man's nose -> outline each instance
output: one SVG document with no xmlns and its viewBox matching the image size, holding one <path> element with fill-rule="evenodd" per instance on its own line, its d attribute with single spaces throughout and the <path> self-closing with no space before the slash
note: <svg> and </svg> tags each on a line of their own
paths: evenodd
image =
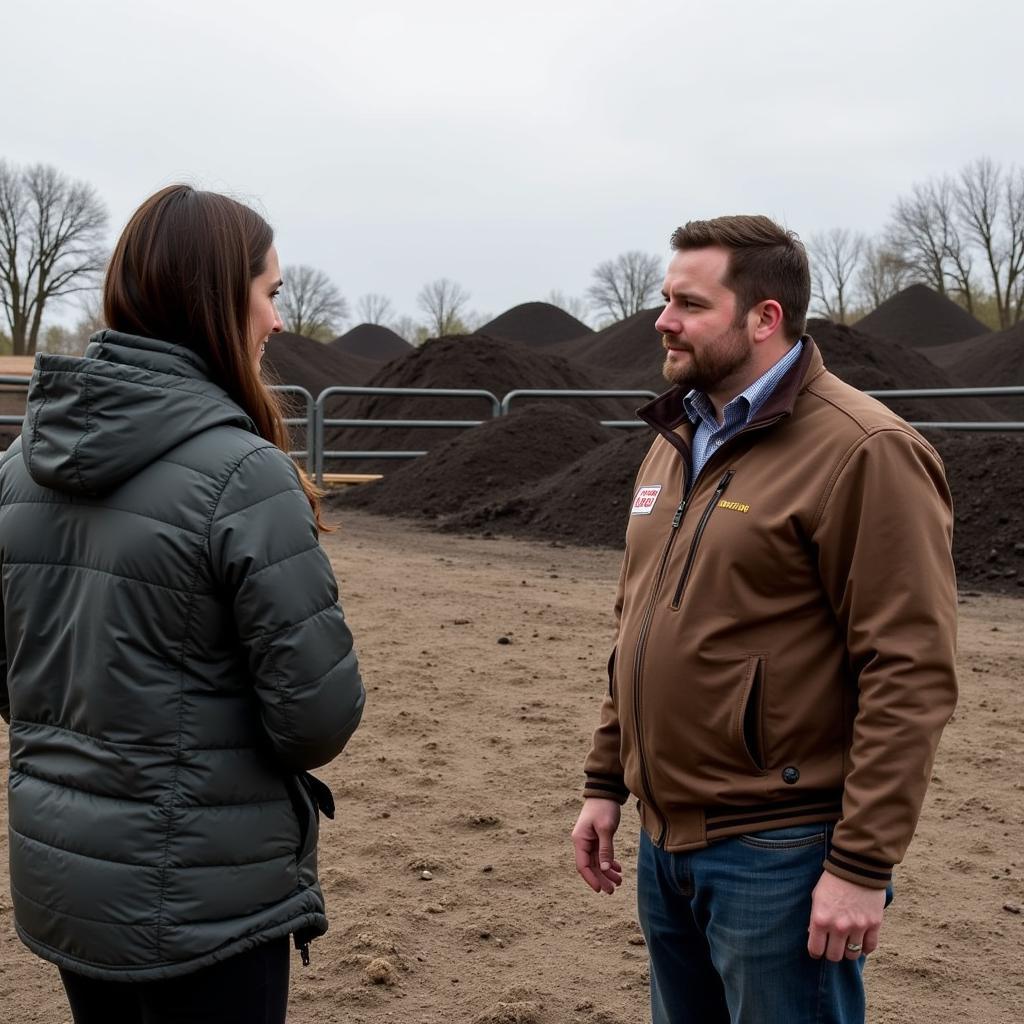
<svg viewBox="0 0 1024 1024">
<path fill-rule="evenodd" d="M 659 333 L 675 335 L 679 333 L 680 329 L 680 325 L 678 319 L 671 316 L 667 307 L 660 315 L 655 324 L 655 328 Z"/>
</svg>

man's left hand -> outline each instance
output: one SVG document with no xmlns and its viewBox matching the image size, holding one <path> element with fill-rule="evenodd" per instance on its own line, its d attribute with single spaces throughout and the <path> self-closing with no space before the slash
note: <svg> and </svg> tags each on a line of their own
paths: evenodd
<svg viewBox="0 0 1024 1024">
<path fill-rule="evenodd" d="M 845 958 L 853 959 L 870 954 L 877 948 L 886 895 L 885 890 L 865 887 L 847 881 L 825 871 L 813 891 L 809 931 L 808 952 L 815 959 L 825 958 L 837 962 Z"/>
</svg>

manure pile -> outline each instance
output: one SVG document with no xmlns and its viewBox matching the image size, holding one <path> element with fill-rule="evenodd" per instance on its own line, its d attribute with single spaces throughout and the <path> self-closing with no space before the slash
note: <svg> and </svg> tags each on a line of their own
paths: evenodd
<svg viewBox="0 0 1024 1024">
<path fill-rule="evenodd" d="M 988 333 L 965 344 L 961 356 L 950 368 L 950 373 L 967 386 L 1024 386 L 1024 320 L 1007 330 Z"/>
<path fill-rule="evenodd" d="M 601 330 L 557 345 L 554 350 L 587 366 L 600 387 L 611 389 L 645 389 L 659 393 L 667 387 L 660 371 L 665 360 L 660 334 L 654 327 L 663 307 L 643 311 Z"/>
<path fill-rule="evenodd" d="M 361 385 L 371 376 L 378 364 L 359 358 L 298 334 L 283 332 L 269 339 L 263 362 L 265 380 L 271 383 L 304 387 L 316 399 L 322 390 L 333 385 Z M 307 406 L 302 396 L 285 392 L 281 397 L 286 414 L 291 417 L 305 417 Z M 289 428 L 292 451 L 308 448 L 303 426 L 293 426 Z"/>
<path fill-rule="evenodd" d="M 331 461 L 330 470 L 384 472 L 383 481 L 330 496 L 330 505 L 426 519 L 441 529 L 518 535 L 575 544 L 621 546 L 636 472 L 652 438 L 649 429 L 602 429 L 597 420 L 629 418 L 642 400 L 519 401 L 510 416 L 492 422 L 489 404 L 479 399 L 360 396 L 332 401 L 327 415 L 339 418 L 483 420 L 483 426 L 461 430 L 377 427 L 336 429 L 328 433 L 328 446 L 335 449 L 428 450 L 421 459 Z M 288 375 L 314 392 L 337 382 L 392 387 L 484 389 L 500 398 L 511 389 L 641 388 L 663 391 L 661 342 L 654 325 L 660 310 L 647 310 L 597 333 L 588 331 L 561 310 L 544 303 L 526 303 L 502 314 L 477 335 L 434 339 L 382 365 L 305 339 L 273 338 L 268 356 L 285 369 L 307 357 L 303 378 L 296 368 Z M 926 289 L 910 288 L 853 328 L 815 319 L 807 325 L 830 371 L 864 390 L 1024 382 L 1024 326 L 969 339 L 974 324 L 962 310 Z M 943 455 L 957 508 L 955 556 L 962 583 L 1018 592 L 1024 584 L 1024 534 L 1013 509 L 1024 489 L 1024 434 L 958 434 L 934 431 L 925 434 Z M 928 399 L 891 402 L 899 414 L 916 421 L 994 419 L 1004 415 L 980 399 Z M 916 309 L 932 340 L 945 339 L 947 344 L 914 349 L 894 338 L 901 321 L 912 322 Z M 957 362 L 946 369 L 925 357 L 957 349 Z M 859 329 L 872 322 L 885 337 Z M 903 336 L 920 342 L 921 332 Z"/>
<path fill-rule="evenodd" d="M 955 514 L 954 556 L 961 585 L 973 584 L 1021 595 L 1024 591 L 1024 521 L 1018 511 L 1024 492 L 1024 434 L 970 434 L 932 431 L 927 436 L 942 456 L 953 497 Z"/>
<path fill-rule="evenodd" d="M 807 326 L 808 333 L 813 337 L 829 370 L 848 383 L 862 390 L 952 388 L 960 383 L 921 353 L 894 342 L 883 341 L 858 329 L 824 320 L 810 319 Z M 992 406 L 983 399 L 969 398 L 933 398 L 924 399 L 888 400 L 886 404 L 909 421 L 993 420 L 1000 418 Z"/>
<path fill-rule="evenodd" d="M 649 429 L 615 430 L 601 428 L 596 419 L 626 417 L 609 412 L 602 402 L 555 403 L 539 400 L 514 407 L 512 416 L 439 439 L 437 431 L 368 429 L 358 444 L 428 449 L 430 454 L 418 460 L 383 465 L 384 481 L 331 496 L 330 503 L 338 508 L 359 507 L 383 514 L 424 518 L 442 530 L 514 535 L 582 545 L 621 546 L 637 468 L 652 440 Z M 1024 491 L 1024 435 L 966 436 L 933 431 L 927 434 L 944 458 L 957 507 L 955 556 L 962 583 L 1018 593 L 1024 584 L 1024 536 L 1018 519 L 1010 515 L 1008 495 Z M 381 369 L 372 381 L 380 385 L 482 387 L 500 396 L 512 387 L 588 387 L 599 374 L 597 359 L 580 362 L 489 337 L 440 338 L 407 357 Z M 809 325 L 826 361 L 840 376 L 864 388 L 907 386 L 951 386 L 949 377 L 917 352 L 825 320 Z M 487 418 L 487 407 L 440 399 L 371 399 L 358 399 L 360 415 Z M 899 411 L 918 420 L 991 418 L 993 412 L 985 402 L 970 399 L 904 401 Z M 628 341 L 653 333 L 653 316 L 642 314 L 617 336 Z M 585 340 L 581 350 L 601 343 L 601 331 Z"/>
<path fill-rule="evenodd" d="M 357 506 L 381 514 L 426 519 L 444 531 L 510 535 L 581 545 L 621 547 L 637 469 L 653 440 L 648 429 L 610 431 L 600 427 L 570 407 L 537 405 L 454 438 L 428 455 L 389 474 L 381 482 L 332 494 L 328 500 L 335 511 Z M 1017 435 L 970 436 L 931 432 L 928 436 L 944 460 L 956 510 L 954 557 L 961 586 L 979 586 L 1019 595 L 1024 584 L 1024 521 L 1013 513 L 1010 496 L 1024 494 L 1024 437 Z"/>
<path fill-rule="evenodd" d="M 388 327 L 378 324 L 362 323 L 329 343 L 330 348 L 378 363 L 399 357 L 412 351 L 414 346 Z"/>
<path fill-rule="evenodd" d="M 948 374 L 964 386 L 986 387 L 1009 386 L 1024 386 L 1024 320 L 1010 328 L 997 332 L 991 332 L 957 346 L 955 352 L 948 346 L 942 352 Z M 1016 421 L 1024 421 L 1024 396 L 986 399 L 1003 416 Z"/>
<path fill-rule="evenodd" d="M 536 403 L 474 428 L 434 448 L 426 456 L 402 464 L 378 483 L 338 493 L 338 503 L 384 513 L 430 519 L 500 502 L 518 493 L 523 487 L 559 471 L 570 463 L 605 445 L 614 435 L 612 429 L 601 427 L 595 419 L 568 405 L 555 403 Z"/>
<path fill-rule="evenodd" d="M 594 334 L 590 328 L 561 308 L 545 302 L 528 302 L 513 307 L 479 328 L 479 334 L 520 342 L 532 346 L 544 346 Z"/>
<path fill-rule="evenodd" d="M 652 432 L 645 428 L 623 430 L 573 461 L 563 460 L 560 468 L 540 479 L 504 493 L 490 495 L 487 500 L 457 512 L 440 525 L 445 530 L 507 534 L 542 539 L 554 539 L 577 545 L 619 547 L 623 545 L 627 514 L 632 500 L 636 474 L 652 440 Z M 533 411 L 527 410 L 524 419 Z"/>
<path fill-rule="evenodd" d="M 919 350 L 947 374 L 958 386 L 975 387 L 1024 386 L 1024 320 L 1005 330 L 986 333 L 961 341 Z M 1024 421 L 1024 397 L 1009 396 L 985 399 L 1002 420 Z"/>
<path fill-rule="evenodd" d="M 297 334 L 284 332 L 270 337 L 264 359 L 265 375 L 274 383 L 302 386 L 315 398 L 326 387 L 338 385 L 363 385 L 380 364 Z"/>
<path fill-rule="evenodd" d="M 903 290 L 883 303 L 856 323 L 857 330 L 881 339 L 892 340 L 904 346 L 925 348 L 955 344 L 988 332 L 988 328 L 959 305 L 923 284 L 915 284 Z"/>
<path fill-rule="evenodd" d="M 409 354 L 382 366 L 367 382 L 371 387 L 481 389 L 501 398 L 512 389 L 587 389 L 597 387 L 587 368 L 562 356 L 520 344 L 478 334 L 432 339 Z M 401 419 L 490 420 L 492 414 L 490 402 L 483 398 L 395 396 L 364 396 L 330 401 L 327 410 L 328 418 L 363 419 Z M 462 432 L 460 428 L 370 427 L 339 428 L 328 431 L 328 443 L 333 450 L 431 450 Z M 593 419 L 629 418 L 633 406 L 610 400 L 573 399 L 573 407 Z M 334 460 L 330 468 L 350 472 L 394 472 L 398 463 L 386 460 Z M 521 399 L 511 407 L 518 409 L 532 400 Z M 551 404 L 551 399 L 535 399 L 531 401 Z"/>
</svg>

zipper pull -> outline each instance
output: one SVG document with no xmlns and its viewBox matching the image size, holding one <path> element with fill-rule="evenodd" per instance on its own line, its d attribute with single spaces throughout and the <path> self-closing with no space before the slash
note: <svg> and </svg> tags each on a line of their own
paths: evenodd
<svg viewBox="0 0 1024 1024">
<path fill-rule="evenodd" d="M 309 966 L 310 962 L 309 942 L 305 942 L 300 945 L 299 950 L 301 958 L 301 962 L 303 967 Z"/>
<path fill-rule="evenodd" d="M 676 511 L 671 525 L 673 530 L 678 529 L 684 514 L 687 502 L 687 499 L 684 498 L 680 503 Z"/>
</svg>

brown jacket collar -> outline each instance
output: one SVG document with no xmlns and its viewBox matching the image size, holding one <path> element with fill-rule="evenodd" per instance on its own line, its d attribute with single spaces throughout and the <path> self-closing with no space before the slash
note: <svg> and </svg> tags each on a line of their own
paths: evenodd
<svg viewBox="0 0 1024 1024">
<path fill-rule="evenodd" d="M 798 395 L 817 377 L 825 370 L 822 357 L 810 335 L 804 335 L 801 339 L 804 343 L 802 355 L 786 374 L 753 419 L 750 426 L 791 414 Z M 687 438 L 676 433 L 678 427 L 690 424 L 682 403 L 689 390 L 675 386 L 636 411 L 637 415 L 669 440 L 676 447 L 689 452 Z"/>
</svg>

